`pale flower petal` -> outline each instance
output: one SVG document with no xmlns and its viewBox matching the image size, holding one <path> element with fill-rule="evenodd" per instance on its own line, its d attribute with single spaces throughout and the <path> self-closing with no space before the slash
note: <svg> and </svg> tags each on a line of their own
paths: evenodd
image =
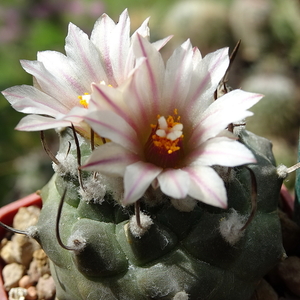
<svg viewBox="0 0 300 300">
<path fill-rule="evenodd" d="M 134 71 L 130 79 L 123 85 L 116 88 L 119 93 L 100 86 L 98 92 L 95 88 L 91 98 L 95 100 L 95 110 L 92 114 L 93 122 L 88 117 L 87 121 L 97 133 L 109 139 L 137 155 L 137 162 L 127 166 L 124 177 L 125 197 L 123 204 L 131 204 L 140 198 L 150 185 L 155 188 L 160 188 L 164 194 L 174 199 L 184 199 L 189 196 L 214 206 L 226 208 L 227 204 L 226 188 L 223 181 L 211 166 L 215 165 L 226 166 L 237 166 L 255 162 L 255 157 L 245 146 L 238 142 L 233 134 L 225 131 L 229 124 L 240 120 L 252 114 L 248 109 L 261 99 L 261 95 L 249 93 L 238 90 L 230 92 L 213 102 L 214 93 L 228 66 L 228 49 L 222 49 L 201 59 L 200 51 L 192 48 L 189 41 L 180 46 L 169 60 L 166 67 L 162 63 L 161 55 L 149 41 L 137 33 L 133 41 L 134 51 L 140 64 Z"/>
<path fill-rule="evenodd" d="M 200 201 L 210 205 L 223 208 L 227 208 L 227 198 L 225 186 L 224 182 L 212 168 L 203 166 L 198 166 L 196 167 L 190 167 L 184 168 L 184 171 L 188 172 L 191 181 L 188 194 L 192 197 Z"/>
<path fill-rule="evenodd" d="M 115 80 L 119 86 L 123 81 L 125 68 L 130 46 L 130 21 L 127 10 L 124 10 L 119 19 L 118 23 L 113 30 L 111 39 L 110 56 Z"/>
<path fill-rule="evenodd" d="M 165 169 L 158 177 L 158 179 L 159 185 L 163 193 L 173 198 L 177 199 L 181 199 L 186 197 L 188 193 L 190 184 L 190 178 L 188 173 L 182 170 L 178 169 Z"/>
<path fill-rule="evenodd" d="M 189 158 L 192 162 L 193 160 L 192 165 L 203 165 L 208 166 L 219 165 L 223 166 L 232 167 L 249 163 L 257 163 L 254 154 L 245 146 L 239 142 L 234 140 L 222 137 L 218 137 L 207 141 L 200 146 L 199 149 L 194 150 L 190 156 L 189 154 Z"/>
<path fill-rule="evenodd" d="M 15 110 L 19 112 L 30 114 L 42 114 L 54 117 L 59 114 L 65 114 L 68 112 L 68 108 L 62 103 L 58 101 L 50 96 L 31 86 L 25 85 L 20 86 L 16 86 L 9 88 L 2 92 L 2 93 L 10 103 Z"/>
<path fill-rule="evenodd" d="M 98 19 L 92 31 L 91 38 L 73 23 L 69 24 L 65 48 L 66 55 L 55 51 L 42 51 L 38 53 L 36 61 L 21 60 L 21 64 L 25 71 L 33 76 L 33 88 L 25 87 L 16 87 L 3 92 L 15 109 L 21 112 L 52 117 L 56 119 L 46 118 L 28 118 L 16 128 L 23 130 L 41 130 L 47 128 L 57 128 L 58 120 L 73 119 L 74 117 L 69 116 L 71 110 L 75 107 L 87 108 L 89 104 L 85 99 L 90 97 L 92 84 L 102 84 L 115 88 L 129 83 L 127 81 L 146 60 L 145 56 L 135 56 L 130 35 L 130 19 L 126 8 L 121 15 L 117 24 L 105 14 Z M 133 36 L 141 35 L 148 39 L 149 37 L 148 19 L 147 18 Z M 87 129 L 80 120 L 84 128 L 80 128 L 78 121 L 76 129 L 81 133 Z M 157 58 L 162 60 L 155 47 L 150 45 Z M 169 39 L 166 39 L 160 43 L 161 47 Z M 107 106 L 113 107 L 113 100 Z M 49 119 L 49 125 L 44 124 Z M 121 111 L 114 107 L 118 113 Z M 162 79 L 158 82 L 162 85 Z M 121 117 L 126 118 L 125 113 Z M 40 129 L 38 125 L 41 119 Z M 137 124 L 133 121 L 132 126 Z M 151 71 L 155 72 L 156 68 Z"/>
<path fill-rule="evenodd" d="M 127 166 L 139 160 L 137 156 L 130 151 L 127 150 L 123 147 L 113 142 L 110 142 L 103 145 L 97 149 L 93 151 L 91 155 L 82 167 L 87 170 L 94 170 L 105 174 L 109 174 L 115 176 L 124 176 L 125 170 Z"/>
<path fill-rule="evenodd" d="M 136 163 L 129 165 L 126 169 L 124 177 L 124 198 L 122 202 L 125 206 L 126 205 L 136 202 L 140 198 L 141 198 L 152 182 L 159 174 L 162 170 L 162 169 L 152 164 L 143 162 L 141 161 L 136 162 Z"/>
<path fill-rule="evenodd" d="M 121 117 L 113 111 L 105 110 L 107 111 L 98 111 L 92 112 L 87 116 L 85 117 L 85 121 L 91 126 L 98 135 L 103 137 L 108 138 L 114 142 L 115 142 L 135 153 L 140 153 L 140 145 L 136 133 L 132 127 Z"/>
<path fill-rule="evenodd" d="M 179 111 L 182 111 L 186 101 L 183 101 L 186 97 L 189 90 L 190 78 L 191 80 L 193 64 L 192 63 L 192 59 L 193 53 L 191 44 L 189 40 L 187 41 L 177 48 L 167 62 L 166 67 L 164 82 L 164 90 L 163 99 L 172 99 L 172 101 L 165 101 L 170 105 L 164 109 L 173 112 L 175 106 Z M 181 100 L 176 102 L 176 99 Z"/>
<path fill-rule="evenodd" d="M 114 86 L 117 85 L 115 81 L 112 66 L 110 53 L 111 37 L 113 31 L 116 25 L 114 21 L 106 14 L 103 14 L 96 22 L 92 31 L 91 36 L 91 40 L 96 46 L 99 50 L 99 54 L 107 75 L 108 82 Z"/>
<path fill-rule="evenodd" d="M 164 74 L 164 64 L 161 55 L 149 41 L 138 34 L 137 34 L 133 42 L 134 48 L 134 52 L 137 58 L 141 57 L 145 57 L 148 59 L 139 68 L 135 73 L 135 77 L 136 83 L 135 87 L 138 89 L 138 94 L 141 95 L 144 101 L 151 101 L 151 105 L 149 108 L 149 112 L 155 114 L 155 115 L 159 113 L 159 109 L 163 102 L 160 99 L 162 91 Z M 149 84 L 145 85 L 144 83 L 146 79 Z"/>
<path fill-rule="evenodd" d="M 173 36 L 169 36 L 165 38 L 152 43 L 152 44 L 158 51 L 165 46 L 168 42 L 169 41 L 170 41 Z"/>
<path fill-rule="evenodd" d="M 70 101 L 73 106 L 77 104 L 77 100 L 78 95 L 82 95 L 86 92 L 90 91 L 91 78 L 82 74 L 84 73 L 80 67 L 77 62 L 73 61 L 68 57 L 59 52 L 53 51 L 42 51 L 38 53 L 37 58 L 44 66 L 47 71 L 55 77 L 61 88 L 56 91 L 51 91 L 51 86 L 47 93 L 52 93 L 53 97 L 60 98 L 62 89 L 69 97 L 64 101 Z M 42 90 L 46 91 L 47 90 L 40 86 Z M 57 92 L 57 94 L 54 93 Z"/>
<path fill-rule="evenodd" d="M 197 107 L 197 111 L 202 112 L 212 103 L 213 99 L 213 95 L 229 64 L 228 48 L 224 48 L 211 53 L 206 55 L 203 59 L 199 60 L 200 54 L 197 55 L 198 59 L 194 59 L 194 70 L 189 91 L 188 100 L 190 106 L 194 108 Z"/>
<path fill-rule="evenodd" d="M 102 66 L 100 56 L 98 51 L 95 45 L 91 42 L 86 34 L 74 24 L 70 23 L 69 25 L 68 34 L 66 38 L 66 42 L 65 49 L 67 56 L 74 61 L 77 65 L 79 69 L 84 70 L 83 75 L 88 76 L 91 82 L 99 82 L 103 80 L 107 83 L 107 78 L 104 70 Z"/>
<path fill-rule="evenodd" d="M 47 94 L 57 99 L 70 99 L 70 95 L 65 90 L 57 78 L 52 74 L 48 72 L 48 71 L 42 63 L 38 61 L 35 61 L 21 60 L 21 64 L 23 68 L 26 72 L 30 74 L 34 77 L 42 91 Z M 65 105 L 69 108 L 71 108 L 73 104 L 66 100 Z"/>
<path fill-rule="evenodd" d="M 16 127 L 17 130 L 26 131 L 38 131 L 62 127 L 67 127 L 71 125 L 71 122 L 66 120 L 58 120 L 50 117 L 46 117 L 38 115 L 28 115 L 21 119 L 21 120 Z"/>
<path fill-rule="evenodd" d="M 194 144 L 196 147 L 208 139 L 217 136 L 222 130 L 226 128 L 228 124 L 236 122 L 241 120 L 247 117 L 252 115 L 253 113 L 247 110 L 259 101 L 262 97 L 262 95 L 250 93 L 239 90 L 235 90 L 219 98 L 211 104 L 207 110 L 202 114 L 197 127 L 195 127 L 193 134 L 191 137 L 190 142 Z"/>
</svg>

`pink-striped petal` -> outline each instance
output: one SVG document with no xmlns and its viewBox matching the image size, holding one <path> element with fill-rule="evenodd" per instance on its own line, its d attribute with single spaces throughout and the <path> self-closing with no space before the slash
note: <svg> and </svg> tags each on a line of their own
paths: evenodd
<svg viewBox="0 0 300 300">
<path fill-rule="evenodd" d="M 225 186 L 223 180 L 219 176 L 212 168 L 203 166 L 188 167 L 184 168 L 184 171 L 188 172 L 191 181 L 188 194 L 195 199 L 210 205 L 223 208 L 227 208 L 227 198 Z"/>
<path fill-rule="evenodd" d="M 257 163 L 254 154 L 245 146 L 239 142 L 228 138 L 222 137 L 218 137 L 213 139 L 209 140 L 204 143 L 197 149 L 192 152 L 189 156 L 189 161 L 194 165 L 203 165 L 207 166 L 218 165 L 232 167 L 245 164 L 252 163 Z"/>
<path fill-rule="evenodd" d="M 123 90 L 122 88 L 123 99 L 126 100 L 126 105 L 128 110 L 128 114 L 131 118 L 135 125 L 131 125 L 135 128 L 139 128 L 138 132 L 142 133 L 145 139 L 147 139 L 149 132 L 151 123 L 156 123 L 156 116 L 158 115 L 153 112 L 153 108 L 151 98 L 145 97 L 143 93 L 142 87 L 140 81 L 134 78 L 142 75 L 137 71 L 133 75 L 131 80 L 127 82 L 129 84 Z M 137 59 L 137 64 L 141 64 L 145 63 L 145 58 Z"/>
<path fill-rule="evenodd" d="M 76 26 L 70 22 L 66 41 L 65 50 L 69 58 L 74 61 L 78 68 L 82 70 L 82 76 L 87 76 L 90 82 L 99 82 L 103 81 L 107 82 L 107 78 L 101 62 L 100 56 L 98 51 L 94 44 L 90 41 L 87 35 L 80 29 Z"/>
<path fill-rule="evenodd" d="M 124 178 L 124 198 L 122 202 L 125 205 L 127 205 L 135 202 L 144 195 L 144 194 L 153 181 L 159 174 L 162 170 L 162 169 L 152 164 L 143 162 L 139 161 L 126 167 Z"/>
<path fill-rule="evenodd" d="M 108 138 L 114 142 L 126 148 L 135 153 L 141 153 L 142 150 L 135 131 L 125 120 L 113 111 L 106 110 L 104 111 L 96 111 L 92 112 L 85 117 L 85 121 L 91 126 L 96 133 L 102 137 Z"/>
<path fill-rule="evenodd" d="M 158 51 L 162 49 L 168 42 L 169 41 L 171 40 L 173 36 L 171 36 L 173 35 L 169 36 L 160 40 L 153 42 L 152 44 L 155 48 Z"/>
<path fill-rule="evenodd" d="M 57 99 L 65 99 L 65 105 L 69 108 L 73 107 L 73 103 L 69 101 L 70 96 L 61 83 L 54 75 L 48 72 L 48 71 L 42 63 L 38 61 L 21 60 L 21 64 L 25 71 L 30 74 L 34 76 L 39 86 L 43 92 Z M 76 98 L 77 100 L 77 95 Z"/>
<path fill-rule="evenodd" d="M 21 120 L 18 124 L 15 129 L 22 131 L 38 131 L 56 128 L 63 127 L 67 127 L 71 125 L 70 121 L 64 120 L 59 120 L 48 117 L 46 117 L 38 115 L 28 115 L 21 119 Z"/>
<path fill-rule="evenodd" d="M 188 40 L 175 50 L 172 55 L 167 62 L 166 67 L 164 82 L 164 92 L 162 98 L 165 99 L 169 99 L 169 101 L 162 101 L 165 105 L 165 107 L 162 107 L 162 111 L 165 111 L 172 115 L 174 108 L 178 109 L 179 113 L 181 110 L 182 112 L 185 105 L 185 99 L 187 95 L 189 90 L 189 86 L 192 73 L 192 59 L 193 53 L 191 44 L 189 40 Z"/>
<path fill-rule="evenodd" d="M 42 62 L 47 71 L 55 77 L 61 86 L 69 96 L 68 99 L 73 100 L 73 105 L 76 105 L 77 101 L 77 96 L 82 95 L 86 92 L 90 92 L 91 78 L 88 78 L 88 76 L 83 76 L 84 70 L 80 69 L 71 59 L 61 53 L 54 51 L 42 51 L 37 53 L 38 61 Z M 55 95 L 54 93 L 50 95 Z"/>
<path fill-rule="evenodd" d="M 188 95 L 189 103 L 190 107 L 197 107 L 197 113 L 201 113 L 210 105 L 213 100 L 213 95 L 221 79 L 224 75 L 227 68 L 229 64 L 228 48 L 224 48 L 216 51 L 205 56 L 202 60 L 194 59 L 194 70 L 191 82 L 189 96 Z M 196 51 L 195 55 L 199 58 L 199 53 Z"/>
<path fill-rule="evenodd" d="M 165 67 L 162 58 L 160 54 L 150 43 L 147 39 L 137 34 L 133 40 L 134 53 L 138 58 L 143 57 L 147 58 L 145 62 L 139 68 L 135 73 L 134 79 L 138 94 L 142 96 L 143 101 L 150 101 L 152 105 L 149 108 L 149 113 L 159 114 L 161 103 L 161 96 L 163 85 L 164 73 Z"/>
<path fill-rule="evenodd" d="M 175 199 L 182 199 L 186 197 L 188 193 L 190 184 L 190 180 L 189 175 L 188 173 L 182 170 L 178 169 L 166 169 L 161 173 L 159 174 L 158 179 L 159 185 L 162 192 L 167 195 Z"/>
<path fill-rule="evenodd" d="M 118 85 L 122 83 L 126 77 L 124 73 L 128 54 L 130 45 L 130 21 L 127 10 L 126 8 L 120 16 L 118 24 L 115 27 L 112 33 L 110 49 L 110 55 L 114 77 Z"/>
<path fill-rule="evenodd" d="M 93 30 L 91 34 L 91 40 L 99 51 L 100 56 L 103 63 L 103 67 L 105 68 L 106 73 L 108 82 L 107 83 L 115 86 L 117 85 L 114 76 L 110 55 L 110 42 L 113 31 L 115 27 L 115 23 L 107 14 L 103 14 L 96 22 Z"/>
<path fill-rule="evenodd" d="M 239 121 L 254 114 L 246 109 L 251 107 L 261 99 L 262 95 L 246 92 L 239 90 L 235 90 L 219 98 L 209 106 L 209 108 L 202 114 L 197 127 L 196 126 L 191 137 L 190 142 L 197 147 L 202 143 L 208 139 L 216 136 L 231 123 Z"/>
<path fill-rule="evenodd" d="M 20 86 L 16 86 L 9 88 L 2 92 L 2 93 L 10 103 L 14 109 L 20 112 L 30 114 L 42 114 L 54 117 L 56 117 L 59 113 L 64 114 L 68 113 L 68 108 L 64 104 L 52 97 L 31 86 L 25 85 Z"/>
<path fill-rule="evenodd" d="M 101 111 L 106 110 L 110 110 L 115 112 L 121 117 L 126 120 L 129 125 L 135 129 L 137 129 L 136 125 L 138 125 L 134 122 L 134 118 L 128 114 L 128 110 L 126 107 L 126 103 L 124 103 L 122 90 L 113 88 L 100 84 L 92 84 L 92 93 L 89 108 L 90 111 L 99 110 Z"/>
<path fill-rule="evenodd" d="M 113 142 L 108 142 L 93 151 L 91 155 L 82 167 L 83 169 L 90 170 L 98 171 L 109 175 L 124 176 L 125 168 L 129 165 L 137 161 L 138 161 L 138 157 L 134 154 L 123 147 Z"/>
</svg>

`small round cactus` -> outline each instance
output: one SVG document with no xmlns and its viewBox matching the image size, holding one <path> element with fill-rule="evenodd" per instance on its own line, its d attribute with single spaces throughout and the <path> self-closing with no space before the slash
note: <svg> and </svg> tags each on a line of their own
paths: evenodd
<svg viewBox="0 0 300 300">
<path fill-rule="evenodd" d="M 239 140 L 254 152 L 257 164 L 222 170 L 228 197 L 228 210 L 217 208 L 199 202 L 183 209 L 157 190 L 148 190 L 140 202 L 140 212 L 138 221 L 132 206 L 124 207 L 117 200 L 119 185 L 118 178 L 108 179 L 86 171 L 81 174 L 83 186 L 89 186 L 89 190 L 82 191 L 77 173 L 68 168 L 68 161 L 76 161 L 77 154 L 74 140 L 69 130 L 61 131 L 61 146 L 57 157 L 65 158 L 60 167 L 55 167 L 56 173 L 48 184 L 42 190 L 43 207 L 39 221 L 33 235 L 39 242 L 51 260 L 52 274 L 56 282 L 58 300 L 139 299 L 184 299 L 231 300 L 249 299 L 260 279 L 285 255 L 281 239 L 281 231 L 277 211 L 278 198 L 282 181 L 278 176 L 270 141 L 243 130 L 239 131 Z M 90 145 L 84 138 L 78 137 L 83 161 L 89 154 Z M 57 223 L 58 207 L 65 191 L 64 203 Z M 69 250 L 61 247 L 55 231 L 59 231 L 59 239 Z M 257 205 L 256 214 L 251 213 Z M 87 200 L 87 194 L 93 197 Z"/>
</svg>

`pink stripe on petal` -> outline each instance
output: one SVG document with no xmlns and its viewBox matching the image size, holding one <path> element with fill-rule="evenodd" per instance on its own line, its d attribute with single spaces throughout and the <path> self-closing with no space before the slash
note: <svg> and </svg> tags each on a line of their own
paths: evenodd
<svg viewBox="0 0 300 300">
<path fill-rule="evenodd" d="M 159 98 L 159 90 L 153 70 L 149 58 L 150 60 L 150 55 L 149 50 L 151 49 L 147 49 L 146 42 L 150 43 L 143 38 L 143 37 L 138 34 L 137 33 L 137 38 L 140 49 L 142 56 L 148 58 L 145 62 L 144 65 L 146 68 L 147 73 L 151 89 L 152 96 L 153 106 L 154 111 L 158 112 L 159 110 L 159 102 L 158 104 Z M 151 46 L 149 43 L 148 47 Z"/>
<path fill-rule="evenodd" d="M 22 86 L 16 86 L 9 88 L 2 92 L 2 93 L 10 103 L 13 107 L 15 109 L 20 112 L 34 114 L 39 114 L 48 115 L 54 117 L 60 113 L 65 115 L 69 110 L 65 105 L 54 98 L 31 86 L 24 85 Z"/>
<path fill-rule="evenodd" d="M 98 84 L 94 84 L 92 86 L 93 88 L 93 92 L 91 102 L 93 102 L 101 111 L 101 103 L 103 100 L 104 107 L 102 108 L 106 108 L 108 106 L 109 109 L 112 109 L 127 122 L 131 126 L 136 129 L 136 124 L 134 123 L 132 118 L 128 116 L 128 114 L 122 109 L 120 104 L 117 102 L 120 102 L 120 98 L 119 91 L 106 86 L 96 85 Z M 99 99 L 98 101 L 94 99 L 95 98 Z"/>
<path fill-rule="evenodd" d="M 77 96 L 82 94 L 86 92 L 90 92 L 90 81 L 87 86 L 87 82 L 83 80 L 82 75 L 82 70 L 78 70 L 76 66 L 70 61 L 70 59 L 61 53 L 54 51 L 42 51 L 37 53 L 38 61 L 42 62 L 45 67 L 49 72 L 51 74 L 56 78 L 66 91 L 70 95 L 69 98 L 75 98 L 73 103 L 75 104 L 78 103 Z"/>
<path fill-rule="evenodd" d="M 91 113 L 85 117 L 85 121 L 93 128 L 96 133 L 103 137 L 108 138 L 118 144 L 134 152 L 134 153 L 138 153 L 141 149 L 137 137 L 136 133 L 132 127 L 121 117 L 112 111 L 96 111 Z"/>
<path fill-rule="evenodd" d="M 187 109 L 184 108 L 186 96 L 189 90 L 190 80 L 192 73 L 192 54 L 193 54 L 190 42 L 188 39 L 187 41 L 177 48 L 167 62 L 165 75 L 164 82 L 164 92 L 163 99 L 171 99 L 171 101 L 163 101 L 166 102 L 170 102 L 166 105 L 166 111 L 172 112 L 176 107 L 179 111 Z"/>
<path fill-rule="evenodd" d="M 102 67 L 101 62 L 98 51 L 93 43 L 89 40 L 87 35 L 80 29 L 76 26 L 70 22 L 69 26 L 68 35 L 66 39 L 66 44 L 65 49 L 68 57 L 70 57 L 78 67 L 82 69 L 83 74 L 88 76 L 91 82 L 96 82 L 102 80 L 107 81 L 106 75 Z"/>
<path fill-rule="evenodd" d="M 202 115 L 197 124 L 191 137 L 190 142 L 197 147 L 199 145 L 208 139 L 217 135 L 228 126 L 228 124 L 239 121 L 249 116 L 253 115 L 253 113 L 247 110 L 259 101 L 262 97 L 262 95 L 250 93 L 239 90 L 235 90 L 221 97 L 212 103 Z"/>
<path fill-rule="evenodd" d="M 158 177 L 159 184 L 161 189 L 163 193 L 173 198 L 178 199 L 182 199 L 186 197 L 188 192 L 190 183 L 190 179 L 188 173 L 179 169 L 167 169 L 162 172 Z"/>
<path fill-rule="evenodd" d="M 202 69 L 206 71 L 206 73 L 199 83 L 193 94 L 190 97 L 190 105 L 194 105 L 195 101 L 203 94 L 208 87 L 208 85 L 212 80 L 214 84 L 214 89 L 216 88 L 219 81 L 225 73 L 225 71 L 229 63 L 229 59 L 225 60 L 228 56 L 228 50 L 229 49 L 225 48 L 209 54 L 203 58 L 200 62 L 199 67 L 199 72 Z M 219 69 L 224 70 L 224 71 L 221 75 Z M 208 66 L 204 65 L 208 62 Z"/>
<path fill-rule="evenodd" d="M 218 175 L 213 169 L 209 167 L 205 167 L 201 166 L 202 167 L 190 167 L 184 168 L 184 171 L 188 172 L 191 180 L 190 187 L 188 194 L 192 197 L 207 204 L 223 208 L 227 208 L 227 198 L 226 191 L 224 183 Z"/>
<path fill-rule="evenodd" d="M 35 77 L 43 92 L 57 99 L 69 99 L 69 95 L 65 90 L 58 80 L 50 73 L 48 71 L 41 62 L 36 61 L 32 61 L 22 60 L 21 63 L 25 71 Z M 67 101 L 66 100 L 64 105 L 68 107 L 68 110 L 69 108 L 74 105 Z"/>
<path fill-rule="evenodd" d="M 239 142 L 228 138 L 221 137 L 217 137 L 207 141 L 203 144 L 197 149 L 190 154 L 189 158 L 194 164 L 210 166 L 215 165 L 225 166 L 232 167 L 245 164 L 252 163 L 256 163 L 255 157 L 251 151 L 245 146 Z"/>
<path fill-rule="evenodd" d="M 68 121 L 63 120 L 58 120 L 48 117 L 41 116 L 37 115 L 29 115 L 25 117 L 24 117 L 15 128 L 16 130 L 25 131 L 38 131 L 56 128 L 61 127 L 67 127 L 71 125 L 72 124 Z"/>
<path fill-rule="evenodd" d="M 112 19 L 106 14 L 102 14 L 95 24 L 94 28 L 91 35 L 91 40 L 100 51 L 100 53 L 108 79 L 108 83 L 114 86 L 117 85 L 115 81 L 112 66 L 110 55 L 110 44 L 112 32 L 116 25 Z"/>
<path fill-rule="evenodd" d="M 131 164 L 137 161 L 138 157 L 134 154 L 121 146 L 112 142 L 108 142 L 100 147 L 93 151 L 91 155 L 82 167 L 84 169 L 93 170 L 105 173 L 106 174 L 114 175 L 123 176 L 125 171 L 126 166 Z"/>
<path fill-rule="evenodd" d="M 135 80 L 132 80 L 129 86 L 129 88 L 124 91 L 124 99 L 130 99 L 130 101 L 127 101 L 126 104 L 129 110 L 130 115 L 132 119 L 132 121 L 136 124 L 131 126 L 136 129 L 137 132 L 141 132 L 143 135 L 143 128 L 148 126 L 150 129 L 150 125 L 151 123 L 150 119 L 152 116 L 152 108 L 149 102 L 147 100 L 149 99 L 143 99 L 141 93 L 140 95 L 139 89 Z M 133 74 L 135 75 L 133 76 L 139 76 L 137 75 Z"/>
<path fill-rule="evenodd" d="M 112 65 L 114 73 L 114 77 L 119 85 L 123 82 L 124 78 L 124 73 L 126 62 L 127 56 L 129 51 L 130 43 L 130 21 L 127 9 L 125 9 L 120 16 L 118 24 L 115 27 L 114 31 L 113 31 L 111 40 L 110 57 L 112 61 Z"/>
<path fill-rule="evenodd" d="M 147 189 L 153 181 L 159 174 L 162 170 L 162 169 L 152 164 L 143 162 L 141 161 L 136 162 L 136 163 L 129 165 L 126 169 L 124 177 L 124 186 L 125 192 L 123 202 L 124 206 L 135 202 L 144 195 Z"/>
</svg>

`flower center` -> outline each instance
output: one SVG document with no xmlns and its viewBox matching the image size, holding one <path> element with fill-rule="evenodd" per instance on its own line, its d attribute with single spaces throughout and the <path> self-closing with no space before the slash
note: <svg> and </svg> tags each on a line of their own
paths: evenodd
<svg viewBox="0 0 300 300">
<path fill-rule="evenodd" d="M 78 96 L 79 102 L 84 108 L 88 108 L 88 105 L 91 98 L 91 95 L 88 93 L 86 93 L 83 95 Z"/>
<path fill-rule="evenodd" d="M 183 133 L 183 124 L 179 122 L 181 117 L 177 115 L 179 114 L 175 108 L 173 116 L 164 117 L 159 115 L 157 118 L 158 119 L 157 124 L 151 124 L 152 131 L 148 140 L 145 146 L 145 155 L 147 160 L 155 164 L 164 168 L 170 167 L 175 168 L 178 166 L 180 158 L 182 157 L 182 141 L 184 136 Z"/>
<path fill-rule="evenodd" d="M 91 98 L 91 95 L 88 93 L 84 93 L 84 95 L 79 95 L 78 97 L 80 105 L 81 105 L 85 108 L 88 108 L 89 102 Z M 108 86 L 105 81 L 101 81 L 100 84 L 103 85 L 107 85 L 108 87 L 112 87 L 112 85 L 108 84 Z"/>
</svg>

